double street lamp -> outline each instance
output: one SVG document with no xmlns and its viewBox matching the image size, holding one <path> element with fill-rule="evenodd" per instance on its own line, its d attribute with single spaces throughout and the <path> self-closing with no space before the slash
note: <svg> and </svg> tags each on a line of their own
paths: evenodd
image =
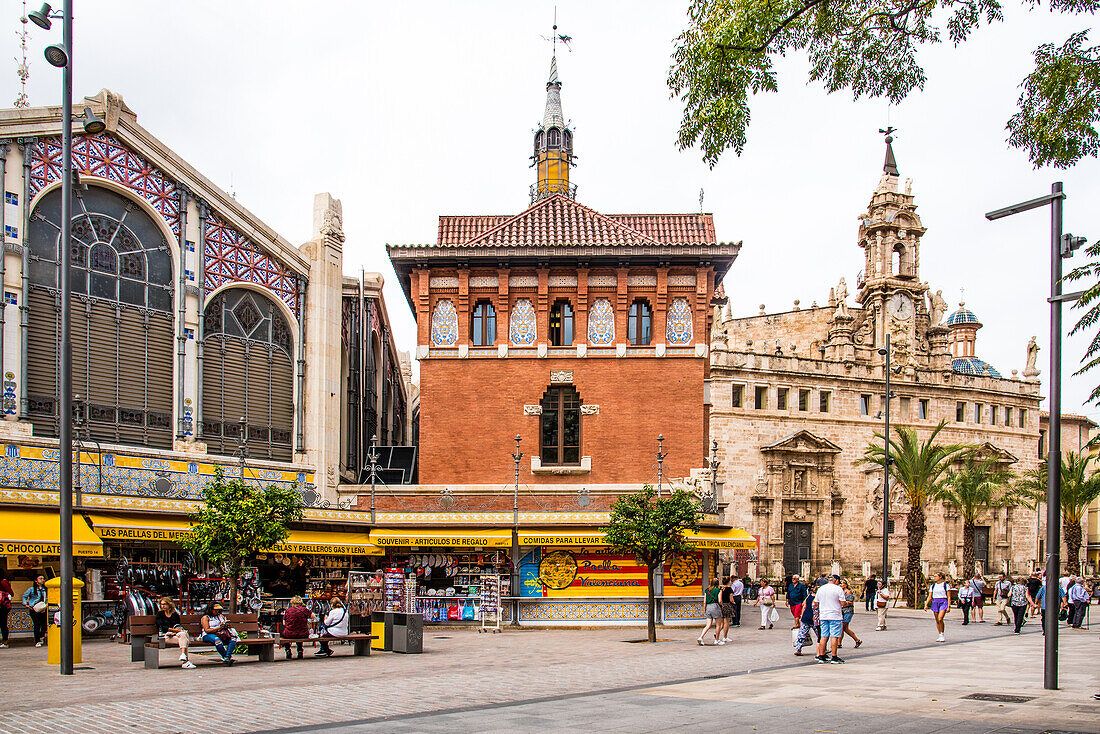
<svg viewBox="0 0 1100 734">
<path fill-rule="evenodd" d="M 47 2 L 39 9 L 28 14 L 29 20 L 42 29 L 49 30 L 55 17 L 62 20 L 63 35 L 62 44 L 50 44 L 45 50 L 45 57 L 50 64 L 63 70 L 61 117 L 62 121 L 62 191 L 59 282 L 61 294 L 61 304 L 58 345 L 59 349 L 59 477 L 61 576 L 61 638 L 60 671 L 61 675 L 73 675 L 74 639 L 72 517 L 72 449 L 73 445 L 72 422 L 71 280 L 70 276 L 73 178 L 72 161 L 72 53 L 73 45 L 72 0 L 64 0 L 61 12 L 54 11 Z M 95 134 L 102 132 L 107 126 L 86 107 L 81 122 L 86 133 Z"/>
</svg>

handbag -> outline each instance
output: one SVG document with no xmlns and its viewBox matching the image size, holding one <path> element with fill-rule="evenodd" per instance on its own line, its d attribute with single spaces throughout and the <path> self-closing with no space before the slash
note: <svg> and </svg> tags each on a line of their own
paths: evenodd
<svg viewBox="0 0 1100 734">
<path fill-rule="evenodd" d="M 39 613 L 43 613 L 47 611 L 47 603 L 44 601 L 40 601 L 32 606 L 33 611 Z"/>
</svg>

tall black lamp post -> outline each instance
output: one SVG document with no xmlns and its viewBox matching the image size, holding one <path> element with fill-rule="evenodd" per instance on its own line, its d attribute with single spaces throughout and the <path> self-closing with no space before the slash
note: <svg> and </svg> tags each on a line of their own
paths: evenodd
<svg viewBox="0 0 1100 734">
<path fill-rule="evenodd" d="M 379 455 L 377 450 L 378 442 L 378 437 L 375 433 L 371 439 L 368 454 L 368 458 L 370 462 L 370 474 L 371 492 L 370 505 L 371 519 L 372 527 L 376 520 L 375 491 L 377 476 L 377 472 L 381 467 L 376 463 Z"/>
<path fill-rule="evenodd" d="M 73 174 L 72 167 L 72 1 L 64 0 L 61 13 L 53 11 L 50 4 L 44 3 L 41 8 L 28 14 L 28 18 L 38 27 L 49 30 L 55 17 L 62 19 L 63 39 L 61 44 L 50 44 L 43 53 L 50 64 L 63 70 L 61 118 L 62 122 L 62 219 L 59 243 L 60 265 L 59 282 L 61 301 L 58 346 L 59 382 L 59 479 L 61 578 L 61 637 L 60 674 L 72 676 L 74 638 L 72 520 L 72 366 L 71 339 L 71 283 L 70 272 Z M 96 134 L 106 129 L 103 122 L 87 108 L 82 119 L 85 132 Z"/>
<path fill-rule="evenodd" d="M 1062 259 L 1068 257 L 1085 242 L 1085 238 L 1063 233 L 1063 182 L 1054 182 L 1050 194 L 986 213 L 986 218 L 992 221 L 1015 214 L 1050 205 L 1051 209 L 1050 267 L 1050 329 L 1049 448 L 1047 458 L 1047 534 L 1045 610 L 1046 622 L 1044 669 L 1044 688 L 1053 690 L 1058 688 L 1058 636 L 1060 545 L 1060 503 L 1061 492 L 1060 479 L 1061 453 L 1060 442 L 1061 394 L 1062 302 L 1077 300 L 1082 293 L 1062 294 Z"/>
<path fill-rule="evenodd" d="M 519 485 L 520 462 L 524 454 L 520 449 L 522 439 L 519 433 L 514 438 L 516 444 L 515 451 L 512 455 L 514 462 L 514 491 L 513 514 L 513 528 L 511 548 L 511 561 L 512 569 L 510 587 L 510 592 L 513 598 L 513 611 L 510 626 L 519 626 L 518 618 L 520 609 L 519 598 L 520 589 L 519 562 L 518 519 L 518 507 Z"/>
<path fill-rule="evenodd" d="M 663 434 L 659 434 L 658 439 L 658 450 L 655 455 L 657 460 L 658 472 L 657 497 L 661 496 L 663 480 L 663 462 L 668 454 L 663 451 L 663 443 L 664 439 Z"/>
<path fill-rule="evenodd" d="M 888 586 L 890 577 L 889 560 L 889 536 L 890 476 L 890 403 L 892 396 L 890 383 L 891 379 L 891 359 L 890 334 L 888 330 L 885 335 L 885 347 L 878 350 L 879 354 L 884 356 L 885 392 L 885 401 L 883 413 L 884 425 L 883 499 L 882 556 L 882 574 Z M 916 588 L 916 578 L 914 578 L 913 598 L 916 599 L 918 592 Z"/>
</svg>

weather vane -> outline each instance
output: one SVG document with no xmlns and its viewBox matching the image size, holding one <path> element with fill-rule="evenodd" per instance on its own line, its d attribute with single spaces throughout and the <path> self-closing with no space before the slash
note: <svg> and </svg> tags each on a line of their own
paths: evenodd
<svg viewBox="0 0 1100 734">
<path fill-rule="evenodd" d="M 557 8 L 555 5 L 554 14 L 553 32 L 551 36 L 541 36 L 544 40 L 548 40 L 552 42 L 553 53 L 556 57 L 556 43 L 560 40 L 567 49 L 567 50 L 571 52 L 571 48 L 570 44 L 573 40 L 571 36 L 558 33 L 558 27 L 556 19 Z"/>
<path fill-rule="evenodd" d="M 20 38 L 21 56 L 20 62 L 17 67 L 17 75 L 20 80 L 20 91 L 13 104 L 17 108 L 25 108 L 29 106 L 29 102 L 26 92 L 26 83 L 29 76 L 29 66 L 27 62 L 27 27 L 28 19 L 26 9 L 26 0 L 23 0 L 23 12 L 20 19 L 23 28 L 15 33 Z"/>
<path fill-rule="evenodd" d="M 889 125 L 884 129 L 879 129 L 878 132 L 887 136 L 888 136 L 887 142 L 892 142 L 892 139 L 889 139 L 893 132 L 896 132 L 897 128 Z"/>
</svg>

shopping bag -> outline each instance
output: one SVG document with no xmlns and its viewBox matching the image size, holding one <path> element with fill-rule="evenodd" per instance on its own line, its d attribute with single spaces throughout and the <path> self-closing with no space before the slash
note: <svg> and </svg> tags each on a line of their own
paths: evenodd
<svg viewBox="0 0 1100 734">
<path fill-rule="evenodd" d="M 463 607 L 462 614 L 462 619 L 468 621 L 475 620 L 475 609 L 473 604 L 468 604 Z"/>
<path fill-rule="evenodd" d="M 778 621 L 780 616 L 778 610 L 773 606 L 770 611 L 769 618 L 769 622 L 774 623 Z"/>
<path fill-rule="evenodd" d="M 800 626 L 791 630 L 792 638 L 792 643 L 797 645 L 800 634 Z"/>
<path fill-rule="evenodd" d="M 447 618 L 449 620 L 461 620 L 461 610 L 457 604 L 452 606 L 448 609 Z"/>
</svg>

